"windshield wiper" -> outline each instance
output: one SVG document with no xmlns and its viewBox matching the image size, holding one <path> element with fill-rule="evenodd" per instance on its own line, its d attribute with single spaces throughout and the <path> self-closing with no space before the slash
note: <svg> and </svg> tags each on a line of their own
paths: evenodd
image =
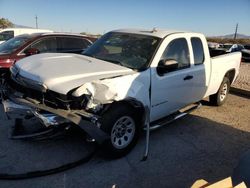
<svg viewBox="0 0 250 188">
<path fill-rule="evenodd" d="M 121 62 L 117 60 L 107 59 L 103 59 L 99 58 L 102 60 L 114 63 L 127 68 L 137 71 L 138 70 L 133 67 L 131 67 L 126 64 L 125 65 Z"/>
<path fill-rule="evenodd" d="M 124 66 L 120 61 L 111 59 L 99 58 L 98 59 L 110 62 L 123 66 Z"/>
<path fill-rule="evenodd" d="M 83 54 L 85 53 L 81 54 L 84 55 L 95 58 L 101 60 L 109 62 L 122 66 L 130 69 L 138 71 L 136 70 L 138 69 L 136 69 L 133 67 L 132 67 L 125 65 L 120 61 L 111 59 L 101 58 L 91 54 Z"/>
<path fill-rule="evenodd" d="M 84 55 L 90 57 L 96 58 L 96 56 L 95 55 L 82 53 L 82 55 Z"/>
</svg>

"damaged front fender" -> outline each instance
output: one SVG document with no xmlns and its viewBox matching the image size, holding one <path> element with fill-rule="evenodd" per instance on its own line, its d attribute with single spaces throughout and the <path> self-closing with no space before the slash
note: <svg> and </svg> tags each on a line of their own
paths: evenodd
<svg viewBox="0 0 250 188">
<path fill-rule="evenodd" d="M 118 94 L 114 91 L 108 86 L 104 84 L 99 81 L 94 81 L 96 82 L 87 83 L 78 88 L 72 95 L 76 97 L 78 97 L 85 94 L 86 95 L 90 95 L 95 99 L 102 103 L 106 103 L 110 101 L 114 100 L 117 95 Z"/>
<path fill-rule="evenodd" d="M 75 97 L 79 97 L 85 95 L 88 99 L 86 109 L 95 112 L 95 113 L 101 110 L 105 104 L 109 104 L 115 101 L 121 101 L 125 100 L 129 98 L 134 98 L 136 99 L 145 105 L 149 105 L 149 81 L 148 72 L 144 72 L 146 73 L 141 73 L 123 76 L 119 77 L 109 78 L 101 80 L 97 80 L 90 82 L 84 84 L 76 89 L 72 94 Z"/>
<path fill-rule="evenodd" d="M 117 93 L 107 86 L 99 81 L 95 81 L 93 82 L 84 84 L 74 91 L 72 94 L 75 97 L 79 97 L 83 95 L 84 95 L 88 96 L 88 100 L 86 108 L 87 110 L 91 110 L 95 112 L 96 112 L 102 109 L 104 104 L 110 103 L 116 99 Z"/>
</svg>

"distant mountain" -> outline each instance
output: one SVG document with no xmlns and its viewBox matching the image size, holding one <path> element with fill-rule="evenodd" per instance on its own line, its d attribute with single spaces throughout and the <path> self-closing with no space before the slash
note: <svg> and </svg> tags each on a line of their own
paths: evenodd
<svg viewBox="0 0 250 188">
<path fill-rule="evenodd" d="M 22 25 L 14 24 L 14 28 L 34 28 L 32 27 Z"/>
<path fill-rule="evenodd" d="M 225 38 L 229 39 L 232 38 L 230 39 L 234 38 L 234 34 L 227 34 L 229 35 L 219 36 L 215 36 L 215 38 Z M 244 39 L 250 39 L 250 36 L 242 34 L 237 34 L 236 38 L 239 39 L 239 38 Z"/>
</svg>

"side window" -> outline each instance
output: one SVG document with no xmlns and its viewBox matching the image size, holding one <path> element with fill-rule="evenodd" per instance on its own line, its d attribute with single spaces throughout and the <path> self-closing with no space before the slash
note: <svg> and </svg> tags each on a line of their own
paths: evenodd
<svg viewBox="0 0 250 188">
<path fill-rule="evenodd" d="M 178 38 L 180 39 L 175 39 L 169 43 L 164 52 L 161 58 L 161 60 L 174 60 L 178 62 L 178 69 L 182 69 L 190 67 L 189 51 L 187 42 L 185 38 Z"/>
<path fill-rule="evenodd" d="M 194 37 L 195 38 L 191 38 L 191 42 L 194 56 L 194 64 L 197 65 L 203 64 L 205 58 L 204 57 L 204 51 L 202 42 L 200 38 Z"/>
<path fill-rule="evenodd" d="M 34 48 L 39 50 L 40 53 L 51 52 L 57 52 L 57 48 L 56 39 L 53 37 L 49 38 L 45 38 L 41 40 L 30 45 L 30 48 Z"/>
<path fill-rule="evenodd" d="M 81 52 L 85 49 L 90 45 L 90 42 L 84 39 L 75 37 L 58 37 L 59 42 L 59 46 L 60 46 L 58 50 L 60 51 L 58 52 Z"/>
</svg>

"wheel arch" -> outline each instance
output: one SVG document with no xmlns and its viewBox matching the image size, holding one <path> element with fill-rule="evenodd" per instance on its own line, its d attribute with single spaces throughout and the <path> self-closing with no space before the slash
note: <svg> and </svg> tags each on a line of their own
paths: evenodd
<svg viewBox="0 0 250 188">
<path fill-rule="evenodd" d="M 229 70 L 228 70 L 224 76 L 225 78 L 226 76 L 229 80 L 231 85 L 232 83 L 233 82 L 235 78 L 236 70 L 235 69 L 231 69 Z"/>
<path fill-rule="evenodd" d="M 147 112 L 146 108 L 142 102 L 134 98 L 129 97 L 119 101 L 114 101 L 114 102 L 110 104 L 108 108 L 112 108 L 116 106 L 122 105 L 126 105 L 134 109 L 138 118 L 138 121 L 139 119 L 141 125 L 143 126 L 146 118 L 147 113 L 146 115 L 146 111 Z"/>
</svg>

